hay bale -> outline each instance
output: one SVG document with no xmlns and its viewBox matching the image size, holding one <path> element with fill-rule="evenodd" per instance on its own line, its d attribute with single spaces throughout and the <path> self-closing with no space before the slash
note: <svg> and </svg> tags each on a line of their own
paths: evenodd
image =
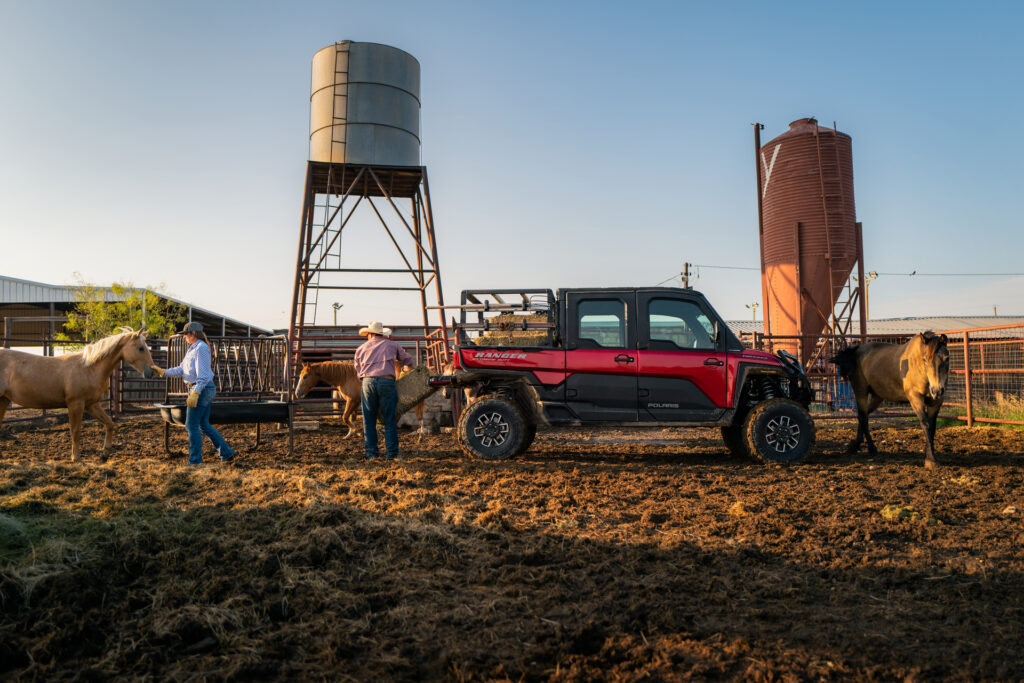
<svg viewBox="0 0 1024 683">
<path fill-rule="evenodd" d="M 396 419 L 435 392 L 436 388 L 430 387 L 428 383 L 430 373 L 426 365 L 420 365 L 400 377 L 396 382 L 398 397 L 398 404 L 396 410 Z"/>
<path fill-rule="evenodd" d="M 498 326 L 498 329 L 487 330 L 473 340 L 474 344 L 484 346 L 538 346 L 548 342 L 550 334 L 550 329 L 523 330 L 520 326 L 524 322 L 551 322 L 547 314 L 535 313 L 520 315 L 512 313 L 503 313 L 488 319 L 488 323 Z"/>
</svg>

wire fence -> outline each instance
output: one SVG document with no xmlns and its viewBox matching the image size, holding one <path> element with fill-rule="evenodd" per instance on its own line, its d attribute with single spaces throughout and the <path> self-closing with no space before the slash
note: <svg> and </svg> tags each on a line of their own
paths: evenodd
<svg viewBox="0 0 1024 683">
<path fill-rule="evenodd" d="M 1024 425 L 1024 324 L 945 331 L 950 355 L 949 373 L 941 417 L 966 421 L 970 427 L 977 422 Z M 812 359 L 806 370 L 816 395 L 811 411 L 817 418 L 856 416 L 856 404 L 850 384 L 839 376 L 835 367 L 829 361 L 840 349 L 829 340 L 806 336 L 767 335 L 756 333 L 745 340 L 750 346 L 771 352 L 785 349 L 800 357 Z M 879 342 L 903 344 L 914 335 L 872 335 L 851 337 L 854 342 Z M 881 409 L 885 415 L 912 415 L 903 404 L 884 403 Z"/>
</svg>

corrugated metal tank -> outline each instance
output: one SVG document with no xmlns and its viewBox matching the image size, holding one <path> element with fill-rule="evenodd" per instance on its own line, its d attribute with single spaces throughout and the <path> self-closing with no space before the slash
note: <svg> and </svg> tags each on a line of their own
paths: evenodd
<svg viewBox="0 0 1024 683">
<path fill-rule="evenodd" d="M 420 69 L 418 61 L 406 52 L 390 46 L 373 43 L 342 41 L 318 51 L 313 57 L 310 108 L 310 161 L 377 165 L 420 166 Z"/>
<path fill-rule="evenodd" d="M 791 123 L 789 129 L 760 148 L 763 203 L 763 254 L 764 276 L 767 280 L 769 333 L 775 335 L 820 335 L 832 310 L 857 260 L 857 235 L 853 183 L 851 137 L 833 129 L 820 127 L 815 119 L 800 119 Z M 811 350 L 804 347 L 804 361 Z"/>
</svg>

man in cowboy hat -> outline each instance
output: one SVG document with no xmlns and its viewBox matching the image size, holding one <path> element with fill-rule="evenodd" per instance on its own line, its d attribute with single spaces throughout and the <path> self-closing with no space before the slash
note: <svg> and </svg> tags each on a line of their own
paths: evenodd
<svg viewBox="0 0 1024 683">
<path fill-rule="evenodd" d="M 377 321 L 371 321 L 368 326 L 360 329 L 359 335 L 369 337 L 355 352 L 354 365 L 357 375 L 362 381 L 361 403 L 363 417 L 365 448 L 368 459 L 379 456 L 376 425 L 378 414 L 385 427 L 385 459 L 395 459 L 398 454 L 397 420 L 395 414 L 398 398 L 395 376 L 395 361 L 401 361 L 407 369 L 411 369 L 415 361 L 399 344 L 389 338 L 390 331 Z"/>
</svg>

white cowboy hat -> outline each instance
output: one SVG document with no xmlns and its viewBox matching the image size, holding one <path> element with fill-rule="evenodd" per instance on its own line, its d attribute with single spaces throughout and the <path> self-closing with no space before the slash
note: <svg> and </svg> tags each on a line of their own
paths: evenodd
<svg viewBox="0 0 1024 683">
<path fill-rule="evenodd" d="M 390 337 L 393 331 L 391 328 L 386 327 L 384 328 L 383 329 L 383 335 L 386 337 Z"/>
<path fill-rule="evenodd" d="M 384 328 L 381 322 L 377 321 L 371 321 L 367 327 L 364 327 L 359 330 L 359 336 L 365 336 L 369 334 L 384 335 Z"/>
</svg>

